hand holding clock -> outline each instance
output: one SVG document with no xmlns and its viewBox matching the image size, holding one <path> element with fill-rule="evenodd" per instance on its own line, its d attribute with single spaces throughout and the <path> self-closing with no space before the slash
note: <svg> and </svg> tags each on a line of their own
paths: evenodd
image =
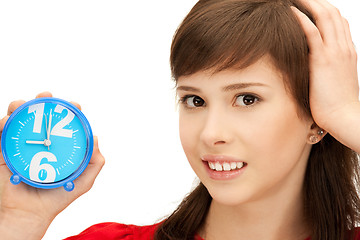
<svg viewBox="0 0 360 240">
<path fill-rule="evenodd" d="M 63 188 L 45 189 L 34 188 L 22 183 L 16 186 L 10 183 L 9 179 L 12 174 L 6 165 L 1 153 L 0 155 L 0 235 L 6 239 L 40 239 L 45 234 L 46 230 L 55 216 L 63 210 L 77 198 L 89 190 L 92 186 L 96 177 L 104 164 L 104 158 L 100 152 L 98 146 L 97 138 L 94 136 L 94 141 L 93 154 L 87 167 L 81 175 L 74 181 L 76 188 L 70 192 L 65 192 Z M 30 138 L 28 144 L 42 144 L 46 147 L 49 147 L 50 135 L 50 127 L 52 119 L 49 117 L 47 124 L 46 138 L 39 140 Z M 9 104 L 8 114 L 0 122 L 0 135 L 2 132 L 5 124 L 12 112 L 26 102 L 22 101 L 16 101 Z M 41 93 L 36 98 L 48 97 L 52 97 L 51 93 Z M 80 109 L 80 105 L 73 103 L 75 105 Z"/>
</svg>

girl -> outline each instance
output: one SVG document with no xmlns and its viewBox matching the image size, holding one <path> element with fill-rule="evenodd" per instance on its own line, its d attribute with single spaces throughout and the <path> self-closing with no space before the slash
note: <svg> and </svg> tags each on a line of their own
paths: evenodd
<svg viewBox="0 0 360 240">
<path fill-rule="evenodd" d="M 357 77 L 356 55 L 347 22 L 333 6 L 322 0 L 200 0 L 186 17 L 174 36 L 171 52 L 171 67 L 179 99 L 180 135 L 183 148 L 190 164 L 200 180 L 199 185 L 165 221 L 154 225 L 142 227 L 112 223 L 105 223 L 93 226 L 71 239 L 260 239 L 322 240 L 327 239 L 338 240 L 360 239 L 356 226 L 359 222 L 360 201 L 357 192 L 359 175 L 357 154 L 360 150 L 359 135 L 360 108 Z M 90 189 L 104 162 L 95 140 L 95 150 L 89 166 L 77 181 L 75 191 L 65 195 L 61 189 L 43 191 L 23 186 L 12 186 L 8 181 L 10 174 L 1 158 L 0 180 L 1 184 L 0 235 L 6 239 L 40 239 L 55 216 L 75 199 Z M 9 115 L 23 102 L 15 102 L 9 105 Z M 1 120 L 1 130 L 9 116 Z M 26 203 L 15 199 L 27 199 Z M 38 97 L 50 95 L 45 92 Z"/>
</svg>

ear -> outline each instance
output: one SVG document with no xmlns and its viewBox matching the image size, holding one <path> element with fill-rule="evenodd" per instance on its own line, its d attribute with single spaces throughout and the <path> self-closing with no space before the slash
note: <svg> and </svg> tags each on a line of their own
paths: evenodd
<svg viewBox="0 0 360 240">
<path fill-rule="evenodd" d="M 326 131 L 320 128 L 317 124 L 313 122 L 310 127 L 310 129 L 307 141 L 309 143 L 307 144 L 312 144 L 312 145 L 317 143 L 320 142 L 327 133 Z"/>
</svg>

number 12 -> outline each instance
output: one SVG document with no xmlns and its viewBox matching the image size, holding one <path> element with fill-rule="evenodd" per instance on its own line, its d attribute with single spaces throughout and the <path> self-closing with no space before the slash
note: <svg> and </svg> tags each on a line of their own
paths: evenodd
<svg viewBox="0 0 360 240">
<path fill-rule="evenodd" d="M 56 124 L 52 129 L 50 135 L 72 138 L 72 135 L 73 131 L 68 129 L 64 129 L 64 127 L 70 123 L 74 118 L 75 114 L 64 107 L 60 105 L 56 105 L 54 112 L 58 113 L 62 113 L 64 111 L 62 110 L 67 110 L 67 115 Z M 33 131 L 35 133 L 41 133 L 43 118 L 44 113 L 45 103 L 40 103 L 38 104 L 30 105 L 28 113 L 32 113 L 35 112 L 35 117 Z M 47 126 L 50 127 L 51 129 L 51 126 Z"/>
</svg>

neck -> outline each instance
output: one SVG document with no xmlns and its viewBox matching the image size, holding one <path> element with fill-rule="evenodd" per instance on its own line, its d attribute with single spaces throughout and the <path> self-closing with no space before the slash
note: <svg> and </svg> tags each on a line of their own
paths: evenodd
<svg viewBox="0 0 360 240">
<path fill-rule="evenodd" d="M 302 194 L 294 195 L 292 199 L 288 197 L 284 198 L 281 193 L 274 196 L 254 202 L 241 204 L 240 206 L 232 206 L 224 205 L 214 200 L 212 201 L 204 227 L 200 232 L 204 239 L 211 240 L 221 239 L 226 240 L 230 239 L 235 240 L 247 240 L 264 239 L 273 240 L 277 239 L 288 240 L 304 240 L 309 236 L 309 232 L 305 222 L 303 202 Z"/>
</svg>

